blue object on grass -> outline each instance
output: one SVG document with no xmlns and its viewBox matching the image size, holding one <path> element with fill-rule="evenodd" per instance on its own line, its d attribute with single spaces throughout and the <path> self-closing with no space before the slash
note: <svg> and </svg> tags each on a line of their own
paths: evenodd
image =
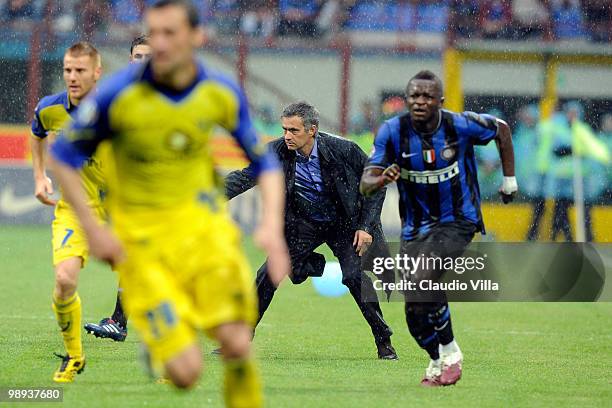
<svg viewBox="0 0 612 408">
<path fill-rule="evenodd" d="M 347 287 L 342 284 L 342 271 L 338 262 L 330 261 L 326 263 L 323 275 L 320 277 L 313 277 L 312 282 L 315 289 L 320 295 L 327 297 L 338 297 L 344 295 L 349 291 Z"/>
</svg>

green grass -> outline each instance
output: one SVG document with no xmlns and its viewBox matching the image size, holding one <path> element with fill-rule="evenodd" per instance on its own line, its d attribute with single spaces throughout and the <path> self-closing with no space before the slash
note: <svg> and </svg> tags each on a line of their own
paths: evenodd
<svg viewBox="0 0 612 408">
<path fill-rule="evenodd" d="M 457 386 L 438 389 L 422 389 L 417 385 L 428 361 L 406 331 L 402 303 L 383 304 L 384 316 L 395 331 L 393 341 L 401 359 L 397 362 L 378 361 L 369 329 L 349 295 L 334 299 L 318 297 L 308 281 L 298 287 L 285 283 L 279 290 L 257 333 L 254 343 L 263 376 L 267 407 L 299 407 L 518 406 L 609 406 L 612 399 L 611 367 L 612 351 L 612 303 L 587 304 L 469 303 L 453 305 L 455 332 L 465 354 L 464 377 Z M 53 282 L 48 227 L 0 227 L 0 352 L 0 387 L 16 386 L 45 387 L 54 386 L 51 377 L 59 362 L 51 353 L 63 351 L 60 336 L 50 307 Z M 133 330 L 124 344 L 82 335 L 88 362 L 87 370 L 72 384 L 64 386 L 64 406 L 167 407 L 222 406 L 220 387 L 222 368 L 218 359 L 206 353 L 205 372 L 196 389 L 185 393 L 149 381 L 139 363 L 137 338 Z M 79 290 L 83 303 L 84 321 L 95 321 L 109 314 L 114 306 L 116 278 L 105 266 L 92 263 L 81 274 Z M 247 249 L 254 268 L 263 258 L 248 241 Z M 210 351 L 215 344 L 203 339 L 205 349 Z M 54 408 L 63 404 L 48 404 Z"/>
</svg>

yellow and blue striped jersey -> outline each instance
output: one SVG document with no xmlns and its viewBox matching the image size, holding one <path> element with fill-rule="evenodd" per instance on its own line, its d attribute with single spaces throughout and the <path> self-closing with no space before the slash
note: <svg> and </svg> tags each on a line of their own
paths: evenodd
<svg viewBox="0 0 612 408">
<path fill-rule="evenodd" d="M 31 126 L 31 131 L 33 135 L 39 138 L 44 138 L 53 134 L 57 135 L 75 116 L 78 110 L 78 105 L 73 105 L 70 101 L 68 94 L 65 90 L 64 92 L 43 97 L 36 107 L 34 117 Z M 103 176 L 102 163 L 101 157 L 104 153 L 98 152 L 90 158 L 82 169 L 83 182 L 89 201 L 90 205 L 97 206 L 101 204 L 104 194 L 106 188 L 106 184 Z"/>
<path fill-rule="evenodd" d="M 234 82 L 219 74 L 210 71 L 202 64 L 197 62 L 197 79 L 186 89 L 177 91 L 162 86 L 154 80 L 150 63 L 132 65 L 111 76 L 99 86 L 97 93 L 84 101 L 72 125 L 52 147 L 54 158 L 78 169 L 92 155 L 99 143 L 106 139 L 111 140 L 113 157 L 112 184 L 109 180 L 109 199 L 112 203 L 111 216 L 115 224 L 134 225 L 140 214 L 149 214 L 148 220 L 156 219 L 151 215 L 180 210 L 190 203 L 218 199 L 218 184 L 213 162 L 211 140 L 213 129 L 219 125 L 230 132 L 244 151 L 257 172 L 278 170 L 278 161 L 259 139 L 252 125 L 245 96 Z"/>
</svg>

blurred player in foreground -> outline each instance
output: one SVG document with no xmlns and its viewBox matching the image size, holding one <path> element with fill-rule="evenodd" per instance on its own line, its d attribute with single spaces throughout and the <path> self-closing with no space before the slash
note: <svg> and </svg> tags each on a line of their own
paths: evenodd
<svg viewBox="0 0 612 408">
<path fill-rule="evenodd" d="M 110 317 L 104 318 L 98 323 L 87 323 L 84 327 L 87 332 L 92 334 L 97 337 L 104 338 L 110 338 L 116 341 L 124 341 L 127 336 L 127 315 L 124 310 L 121 299 L 122 288 L 120 282 L 118 290 L 114 312 Z M 129 61 L 132 63 L 146 62 L 150 59 L 152 52 L 147 36 L 143 35 L 135 38 L 132 42 L 130 48 L 130 54 Z"/>
<path fill-rule="evenodd" d="M 46 176 L 45 159 L 47 137 L 53 138 L 76 114 L 81 101 L 93 91 L 102 71 L 100 54 L 90 43 L 78 42 L 66 50 L 63 62 L 63 77 L 67 91 L 44 97 L 37 106 L 32 124 L 32 156 L 36 198 L 46 205 L 55 205 L 54 218 L 52 225 L 53 264 L 55 271 L 55 283 L 52 306 L 61 331 L 67 356 L 61 356 L 62 362 L 53 379 L 57 382 L 72 382 L 75 374 L 83 371 L 85 363 L 81 339 L 81 301 L 77 291 L 78 274 L 87 261 L 89 253 L 86 237 L 73 210 L 63 196 L 57 203 L 48 196 L 53 193 L 52 181 Z M 85 192 L 84 201 L 98 223 L 106 218 L 102 203 L 106 187 L 103 179 L 100 156 L 104 153 L 100 152 L 89 159 L 80 172 Z"/>
<path fill-rule="evenodd" d="M 361 180 L 361 192 L 369 196 L 391 182 L 398 181 L 402 219 L 401 253 L 417 257 L 423 248 L 426 256 L 443 258 L 460 256 L 477 232 L 484 233 L 473 145 L 485 145 L 492 140 L 496 141 L 500 155 L 504 177 L 500 193 L 505 203 L 510 202 L 518 188 L 514 171 L 514 156 L 510 128 L 505 122 L 492 116 L 470 112 L 456 113 L 441 109 L 444 100 L 442 83 L 438 77 L 429 71 L 421 71 L 409 81 L 406 92 L 409 112 L 386 121 L 380 128 L 375 140 L 374 148 Z M 427 351 L 431 360 L 421 384 L 425 386 L 451 385 L 460 380 L 463 356 L 453 334 L 448 303 L 443 292 L 429 298 L 406 292 L 405 312 L 409 331 L 421 347 Z M 416 281 L 427 280 L 437 281 L 445 271 L 420 269 L 408 278 Z"/>
<path fill-rule="evenodd" d="M 190 2 L 181 0 L 161 0 L 149 7 L 144 14 L 153 55 L 149 63 L 132 65 L 109 78 L 94 97 L 85 101 L 75 123 L 52 147 L 56 174 L 86 233 L 92 255 L 116 265 L 124 291 L 125 307 L 146 348 L 153 371 L 160 371 L 179 388 L 188 388 L 195 384 L 202 370 L 202 356 L 197 336 L 200 328 L 220 343 L 225 365 L 225 401 L 229 407 L 256 407 L 262 405 L 261 384 L 251 352 L 251 338 L 257 310 L 249 266 L 240 248 L 239 231 L 231 220 L 224 195 L 217 184 L 210 144 L 211 134 L 217 124 L 230 131 L 255 166 L 263 200 L 263 217 L 255 238 L 270 260 L 270 277 L 276 285 L 287 275 L 290 265 L 283 230 L 283 178 L 276 160 L 259 140 L 250 120 L 246 98 L 232 81 L 210 71 L 194 59 L 194 50 L 203 44 L 204 36 L 196 10 Z M 114 167 L 110 173 L 108 203 L 113 232 L 98 223 L 87 205 L 77 169 L 81 167 L 105 138 L 111 141 Z"/>
</svg>

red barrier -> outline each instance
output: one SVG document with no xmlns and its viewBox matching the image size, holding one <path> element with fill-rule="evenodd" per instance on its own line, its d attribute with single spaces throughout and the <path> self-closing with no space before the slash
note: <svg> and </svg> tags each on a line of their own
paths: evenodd
<svg viewBox="0 0 612 408">
<path fill-rule="evenodd" d="M 22 126 L 0 125 L 0 160 L 15 161 L 30 161 L 30 147 L 29 143 L 30 131 L 27 126 Z M 221 170 L 228 171 L 241 168 L 247 165 L 246 157 L 240 148 L 232 138 L 226 135 L 218 134 L 212 138 L 212 147 L 215 163 Z M 270 140 L 268 136 L 264 136 L 264 140 Z"/>
</svg>

